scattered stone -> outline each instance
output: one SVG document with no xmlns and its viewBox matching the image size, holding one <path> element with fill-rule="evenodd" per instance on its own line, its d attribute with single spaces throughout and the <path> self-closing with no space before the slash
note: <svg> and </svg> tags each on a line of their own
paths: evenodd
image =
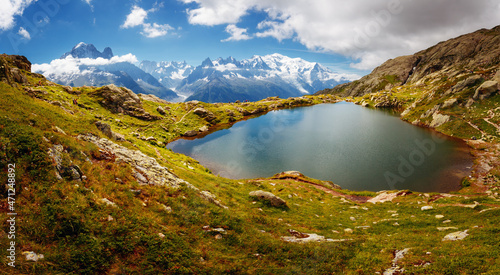
<svg viewBox="0 0 500 275">
<path fill-rule="evenodd" d="M 474 204 L 470 205 L 464 205 L 464 207 L 474 209 L 478 206 L 481 205 L 476 201 L 474 201 Z"/>
<path fill-rule="evenodd" d="M 291 229 L 288 229 L 288 232 L 293 236 L 297 238 L 308 238 L 309 236 L 308 234 L 299 232 L 295 230 Z"/>
<path fill-rule="evenodd" d="M 164 238 L 166 236 L 162 233 L 158 233 L 158 235 L 160 238 Z"/>
<path fill-rule="evenodd" d="M 304 235 L 307 237 L 285 236 L 280 237 L 283 241 L 297 243 L 321 242 L 339 242 L 348 241 L 348 239 L 336 239 L 338 240 L 332 239 L 328 239 L 323 236 L 317 234 L 311 233 L 306 234 L 304 233 L 299 233 Z"/>
<path fill-rule="evenodd" d="M 193 112 L 193 113 L 203 118 L 208 122 L 209 122 L 213 121 L 216 117 L 213 113 L 201 107 L 194 109 Z"/>
<path fill-rule="evenodd" d="M 458 99 L 456 98 L 452 98 L 447 100 L 443 103 L 442 109 L 449 108 L 455 105 L 458 101 Z"/>
<path fill-rule="evenodd" d="M 183 135 L 183 136 L 188 137 L 192 137 L 197 135 L 198 133 L 198 131 L 194 130 L 190 130 L 186 131 Z"/>
<path fill-rule="evenodd" d="M 370 202 L 374 204 L 378 202 L 383 203 L 388 201 L 392 201 L 395 198 L 399 196 L 405 196 L 409 194 L 411 194 L 411 192 L 407 191 L 392 192 L 390 193 L 386 191 L 383 191 L 375 197 L 371 198 L 366 202 Z"/>
<path fill-rule="evenodd" d="M 215 239 L 222 239 L 222 235 L 221 234 L 217 234 L 215 237 Z"/>
<path fill-rule="evenodd" d="M 24 255 L 25 255 L 27 261 L 33 261 L 37 262 L 39 260 L 44 259 L 44 255 L 42 254 L 38 254 L 32 251 L 26 251 L 21 253 Z"/>
<path fill-rule="evenodd" d="M 462 240 L 468 236 L 469 234 L 466 232 L 469 230 L 464 230 L 466 231 L 460 231 L 451 233 L 445 236 L 442 240 L 443 241 L 451 241 Z"/>
<path fill-rule="evenodd" d="M 209 131 L 209 127 L 205 125 L 199 128 L 200 133 L 201 132 L 208 132 Z"/>
<path fill-rule="evenodd" d="M 66 131 L 64 131 L 60 128 L 57 126 L 52 127 L 54 128 L 55 132 L 63 134 L 64 135 L 68 135 L 64 132 Z"/>
<path fill-rule="evenodd" d="M 475 102 L 472 98 L 470 98 L 465 105 L 466 108 L 470 108 Z"/>
<path fill-rule="evenodd" d="M 101 121 L 96 121 L 98 122 L 95 122 L 96 127 L 105 135 L 109 138 L 115 140 L 119 141 L 123 141 L 126 139 L 120 134 L 115 133 L 111 130 L 111 126 L 108 124 Z"/>
<path fill-rule="evenodd" d="M 115 203 L 106 198 L 102 198 L 98 200 L 100 201 L 98 202 L 103 203 L 109 206 L 114 207 L 118 207 Z"/>
<path fill-rule="evenodd" d="M 451 220 L 446 220 L 441 223 L 451 223 Z"/>
<path fill-rule="evenodd" d="M 107 220 L 108 221 L 112 221 L 115 219 L 110 215 L 108 215 Z"/>
<path fill-rule="evenodd" d="M 213 228 L 212 231 L 218 232 L 223 234 L 227 234 L 226 230 L 222 228 Z"/>
<path fill-rule="evenodd" d="M 349 228 L 345 228 L 344 231 L 346 233 L 353 233 L 353 229 Z"/>
<path fill-rule="evenodd" d="M 166 211 L 168 213 L 172 213 L 173 211 L 171 207 L 169 206 L 167 206 L 163 204 L 161 204 L 161 205 L 165 212 Z"/>
<path fill-rule="evenodd" d="M 370 228 L 370 226 L 357 226 L 354 228 L 359 229 L 364 229 L 365 230 Z"/>
<path fill-rule="evenodd" d="M 444 215 L 435 215 L 436 220 L 437 219 L 441 219 L 444 218 Z"/>
<path fill-rule="evenodd" d="M 394 258 L 392 262 L 392 267 L 391 267 L 383 272 L 383 275 L 392 275 L 401 274 L 403 273 L 405 269 L 398 266 L 397 264 L 399 260 L 403 259 L 405 254 L 410 250 L 410 248 L 406 248 L 402 250 L 396 250 L 394 253 Z"/>
<path fill-rule="evenodd" d="M 354 217 L 350 217 L 351 222 L 352 221 L 356 221 L 356 218 Z"/>
<path fill-rule="evenodd" d="M 489 209 L 484 209 L 478 212 L 481 213 L 482 213 L 493 210 L 496 210 L 498 208 L 487 208 Z"/>
<path fill-rule="evenodd" d="M 433 209 L 433 206 L 425 206 L 421 207 L 421 210 L 424 211 Z"/>
<path fill-rule="evenodd" d="M 438 232 L 439 231 L 454 230 L 458 230 L 458 228 L 456 227 L 437 227 Z"/>
<path fill-rule="evenodd" d="M 218 200 L 217 200 L 216 196 L 211 193 L 208 191 L 201 191 L 200 194 L 202 198 L 212 203 L 213 203 L 218 206 L 225 209 L 228 209 L 228 207 L 224 205 Z"/>
<path fill-rule="evenodd" d="M 268 201 L 272 206 L 277 207 L 285 207 L 287 206 L 286 201 L 269 192 L 264 191 L 260 190 L 256 190 L 258 191 L 253 191 L 249 193 L 250 198 L 251 197 L 255 197 L 260 200 Z"/>
<path fill-rule="evenodd" d="M 450 120 L 450 116 L 446 115 L 443 115 L 436 112 L 436 113 L 433 114 L 433 119 L 429 126 L 432 128 L 436 128 L 444 124 Z"/>
<path fill-rule="evenodd" d="M 156 111 L 162 115 L 166 115 L 166 113 L 165 108 L 164 110 L 162 106 L 158 106 L 156 110 L 158 110 Z"/>
</svg>

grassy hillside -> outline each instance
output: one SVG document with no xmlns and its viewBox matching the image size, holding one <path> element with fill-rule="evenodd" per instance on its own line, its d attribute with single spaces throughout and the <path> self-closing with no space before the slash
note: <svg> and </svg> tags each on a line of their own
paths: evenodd
<svg viewBox="0 0 500 275">
<path fill-rule="evenodd" d="M 338 97 L 326 95 L 284 100 L 273 98 L 253 103 L 209 104 L 199 102 L 169 103 L 145 96 L 138 101 L 123 89 L 90 87 L 70 88 L 56 85 L 29 71 L 10 57 L 1 56 L 0 91 L 0 185 L 2 230 L 0 234 L 0 273 L 11 274 L 365 274 L 382 273 L 391 268 L 398 270 L 405 269 L 408 274 L 498 274 L 500 270 L 500 198 L 498 194 L 499 178 L 493 174 L 488 189 L 466 188 L 455 194 L 429 194 L 393 191 L 386 193 L 358 192 L 336 189 L 333 184 L 293 174 L 264 179 L 232 180 L 214 175 L 195 160 L 165 149 L 165 144 L 183 135 L 203 135 L 207 128 L 229 127 L 230 123 L 272 110 L 335 101 Z M 141 171 L 138 160 L 151 163 L 153 168 L 164 167 L 177 184 L 154 184 L 150 171 Z M 274 206 L 271 202 L 249 196 L 250 191 L 268 191 L 284 200 L 286 205 Z M 282 237 L 305 236 L 300 233 L 321 235 L 326 238 L 308 243 L 288 242 Z M 107 139 L 120 146 L 113 152 L 85 139 L 89 134 L 96 139 Z M 10 266 L 9 251 L 11 234 L 15 236 L 15 267 Z M 464 240 L 442 241 L 446 234 L 466 231 Z M 409 90 L 389 96 L 410 105 L 403 99 L 415 96 Z M 366 200 L 384 195 L 393 197 L 391 201 L 371 203 Z M 29 252 L 44 255 L 36 261 L 28 260 Z M 137 163 L 130 162 L 117 151 L 127 152 Z M 14 234 L 8 221 L 16 212 Z M 109 125 L 107 135 L 96 126 Z M 423 110 L 416 109 L 407 116 L 414 116 Z M 9 179 L 15 179 L 15 185 L 8 186 Z M 372 100 L 367 97 L 354 99 L 358 101 Z M 15 189 L 15 195 L 9 195 L 8 189 Z M 151 184 L 143 184 L 144 177 Z M 491 104 L 499 101 L 494 97 Z M 478 103 L 477 110 L 484 107 Z M 121 105 L 114 105 L 122 99 Z"/>
</svg>

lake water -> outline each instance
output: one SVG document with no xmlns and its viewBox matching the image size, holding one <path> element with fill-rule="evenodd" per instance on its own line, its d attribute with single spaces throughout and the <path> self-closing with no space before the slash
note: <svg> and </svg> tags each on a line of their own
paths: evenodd
<svg viewBox="0 0 500 275">
<path fill-rule="evenodd" d="M 460 179 L 466 176 L 472 165 L 472 158 L 466 145 L 462 142 L 404 122 L 391 112 L 366 108 L 350 103 L 343 102 L 334 104 L 324 104 L 307 107 L 274 111 L 258 117 L 236 123 L 232 127 L 214 132 L 202 138 L 192 140 L 180 139 L 170 143 L 167 147 L 178 153 L 186 154 L 197 160 L 215 174 L 234 179 L 269 177 L 280 172 L 294 170 L 313 178 L 331 181 L 345 189 L 376 191 L 394 189 L 407 189 L 424 192 L 447 192 L 460 189 Z"/>
</svg>

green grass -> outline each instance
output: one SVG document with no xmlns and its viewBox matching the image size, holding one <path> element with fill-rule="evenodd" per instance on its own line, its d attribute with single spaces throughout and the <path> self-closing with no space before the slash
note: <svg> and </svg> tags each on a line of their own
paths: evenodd
<svg viewBox="0 0 500 275">
<path fill-rule="evenodd" d="M 490 198 L 484 194 L 471 193 L 469 199 L 459 196 L 433 200 L 433 195 L 415 193 L 380 204 L 358 203 L 326 193 L 309 183 L 292 180 L 265 179 L 231 180 L 214 175 L 192 158 L 172 152 L 162 145 L 179 137 L 186 131 L 206 126 L 227 127 L 235 120 L 245 119 L 238 107 L 250 111 L 260 108 L 270 110 L 279 103 L 284 108 L 316 104 L 336 98 L 325 95 L 310 97 L 306 101 L 290 99 L 233 104 L 199 104 L 217 116 L 211 124 L 191 112 L 193 104 L 143 102 L 144 109 L 151 114 L 160 116 L 156 109 L 160 105 L 168 111 L 162 120 L 148 122 L 126 115 L 113 113 L 100 105 L 92 87 L 79 88 L 81 95 L 69 94 L 57 85 L 37 87 L 48 92 L 34 99 L 22 90 L 0 83 L 0 125 L 0 169 L 4 171 L 9 162 L 16 163 L 18 225 L 16 239 L 18 251 L 15 270 L 7 267 L 6 249 L 0 250 L 2 269 L 14 274 L 336 274 L 373 274 L 391 267 L 394 250 L 412 248 L 399 265 L 414 274 L 495 274 L 499 268 L 499 197 Z M 130 165 L 97 158 L 101 152 L 95 145 L 78 140 L 77 134 L 90 133 L 104 137 L 93 124 L 99 120 L 109 123 L 113 131 L 125 135 L 126 141 L 117 143 L 130 149 L 139 150 L 152 157 L 175 174 L 202 190 L 212 192 L 228 209 L 223 209 L 201 198 L 197 192 L 185 186 L 177 189 L 159 186 L 138 185 Z M 56 179 L 55 168 L 46 151 L 55 144 L 64 146 L 63 160 L 79 166 L 87 178 L 84 182 Z M 348 241 L 301 244 L 283 242 L 280 236 L 289 236 L 288 229 L 317 234 L 333 239 L 348 239 Z M 256 190 L 265 190 L 274 193 L 287 201 L 288 208 L 275 208 L 266 203 L 252 199 L 248 194 Z M 399 90 L 393 89 L 393 96 L 408 106 L 425 92 L 414 88 L 406 88 Z M 471 233 L 464 241 L 442 242 L 442 238 L 451 231 L 439 232 L 436 227 L 452 226 Z M 465 136 L 471 135 L 464 121 L 455 118 L 441 130 Z M 45 259 L 29 263 L 21 254 L 22 250 L 45 254 Z M 346 196 L 375 197 L 373 192 L 334 190 Z M 487 111 L 479 106 L 467 119 L 480 119 Z M 205 230 L 205 226 L 224 229 L 226 234 Z M 6 204 L 2 204 L 0 219 L 7 220 Z M 462 207 L 475 201 L 482 204 L 474 209 Z M 109 206 L 101 202 L 102 197 L 112 201 L 117 207 Z M 5 185 L 0 185 L 2 202 L 6 199 Z M 7 247 L 9 240 L 2 235 L 0 247 Z M 421 206 L 430 204 L 434 210 L 422 211 Z M 6 173 L 0 173 L 0 182 L 7 182 Z M 157 141 L 146 141 L 140 138 L 153 136 Z M 321 181 L 306 179 L 313 183 L 325 186 Z M 61 128 L 66 134 L 58 133 L 53 126 Z M 34 76 L 29 76 L 32 83 L 40 81 Z M 495 97 L 487 103 L 496 106 Z M 51 103 L 57 100 L 65 109 Z M 414 267 L 429 262 L 429 267 Z M 71 103 L 77 97 L 79 106 Z M 436 219 L 437 214 L 444 215 L 443 219 Z M 3 232 L 7 231 L 7 224 L 3 223 Z M 489 208 L 497 209 L 484 212 L 479 211 Z"/>
</svg>

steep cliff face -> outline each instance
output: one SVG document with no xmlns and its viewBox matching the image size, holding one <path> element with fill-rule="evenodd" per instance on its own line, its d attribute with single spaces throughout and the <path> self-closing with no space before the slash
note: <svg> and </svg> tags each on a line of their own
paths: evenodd
<svg viewBox="0 0 500 275">
<path fill-rule="evenodd" d="M 377 92 L 381 90 L 387 90 L 393 87 L 408 84 L 415 84 L 427 77 L 441 73 L 445 74 L 449 77 L 454 77 L 466 73 L 484 70 L 500 64 L 500 25 L 490 30 L 484 29 L 452 39 L 440 43 L 432 47 L 408 56 L 403 56 L 388 60 L 380 66 L 375 69 L 368 75 L 354 82 L 337 86 L 332 89 L 328 89 L 318 92 L 318 94 L 338 94 L 346 96 L 360 96 L 369 93 Z"/>
</svg>

